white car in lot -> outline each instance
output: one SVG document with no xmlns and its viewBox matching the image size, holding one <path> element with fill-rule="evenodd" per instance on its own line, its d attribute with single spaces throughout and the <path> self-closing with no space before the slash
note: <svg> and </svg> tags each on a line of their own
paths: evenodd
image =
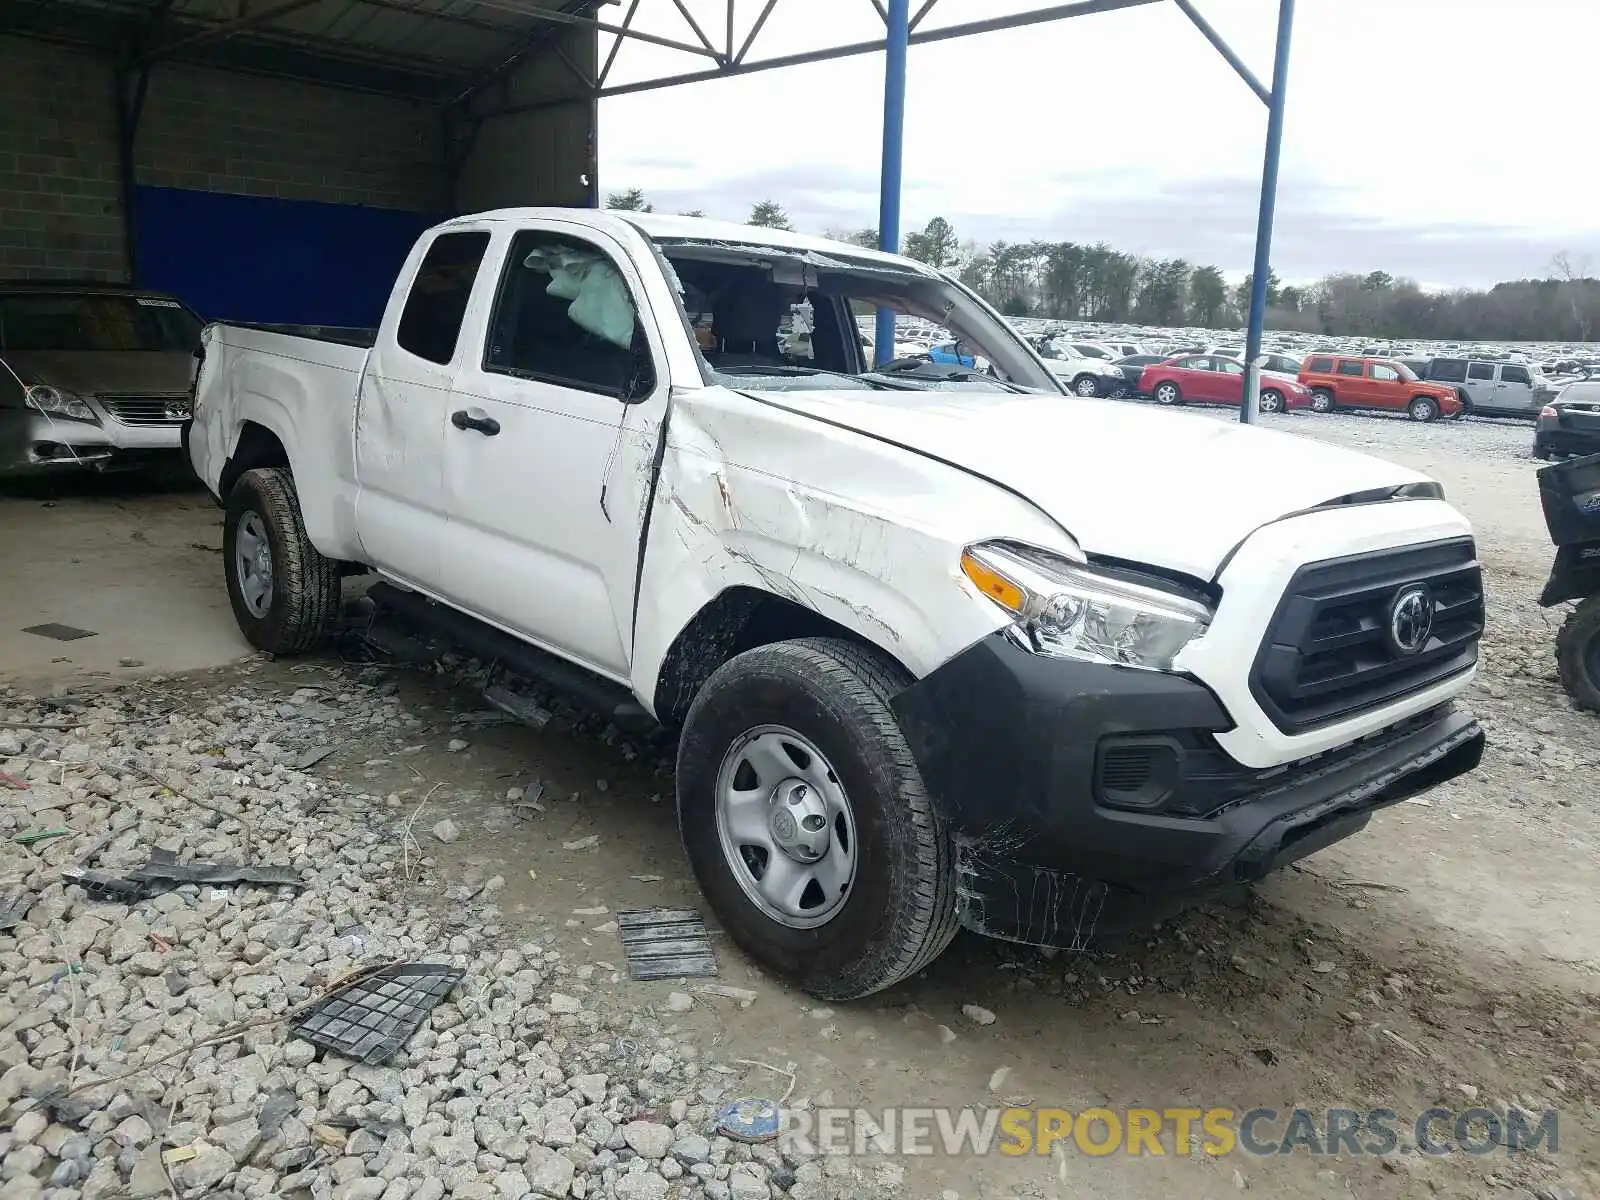
<svg viewBox="0 0 1600 1200">
<path fill-rule="evenodd" d="M 617 724 L 676 730 L 676 810 L 688 861 L 724 930 L 762 966 L 832 1000 L 865 996 L 918 972 L 963 928 L 1024 943 L 1077 948 L 1267 873 L 1359 830 L 1377 810 L 1476 767 L 1484 733 L 1454 702 L 1472 682 L 1484 612 L 1471 527 L 1425 475 L 1353 452 L 1267 430 L 1067 395 L 1048 364 L 972 291 L 920 263 L 794 233 L 643 213 L 521 208 L 455 219 L 424 234 L 402 268 L 382 323 L 357 343 L 219 324 L 206 328 L 195 415 L 184 436 L 194 469 L 223 508 L 223 582 L 250 644 L 282 654 L 316 647 L 339 613 L 343 576 L 373 574 L 373 600 L 525 675 L 565 688 Z M 998 373 L 873 372 L 861 358 L 852 307 L 887 297 L 945 326 Z M 776 330 L 799 302 L 814 312 L 810 362 L 785 358 Z"/>
</svg>

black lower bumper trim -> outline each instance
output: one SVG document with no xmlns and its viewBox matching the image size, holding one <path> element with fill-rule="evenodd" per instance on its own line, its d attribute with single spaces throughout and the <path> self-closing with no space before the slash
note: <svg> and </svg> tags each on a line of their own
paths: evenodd
<svg viewBox="0 0 1600 1200">
<path fill-rule="evenodd" d="M 1034 944 L 1067 946 L 1148 923 L 1221 888 L 1258 879 L 1362 829 L 1372 813 L 1477 767 L 1485 738 L 1473 717 L 1444 706 L 1312 759 L 1267 771 L 1246 769 L 1223 754 L 1211 735 L 1231 727 L 1221 704 L 1201 683 L 1177 676 L 1042 658 L 995 634 L 896 697 L 895 708 L 923 774 L 957 842 L 961 920 L 974 931 Z M 1101 742 L 1161 733 L 1186 746 L 1184 775 L 1160 809 L 1133 811 L 1109 806 L 1097 799 L 1095 766 Z"/>
</svg>

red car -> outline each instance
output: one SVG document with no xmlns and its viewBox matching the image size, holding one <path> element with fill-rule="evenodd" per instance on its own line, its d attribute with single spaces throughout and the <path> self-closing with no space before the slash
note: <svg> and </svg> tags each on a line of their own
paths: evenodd
<svg viewBox="0 0 1600 1200">
<path fill-rule="evenodd" d="M 1183 356 L 1148 366 L 1142 372 L 1138 391 L 1165 405 L 1185 403 L 1239 405 L 1243 398 L 1244 368 L 1239 362 L 1224 356 L 1199 354 Z M 1258 405 L 1261 412 L 1282 412 L 1310 407 L 1310 391 L 1295 380 L 1282 375 L 1262 373 Z"/>
</svg>

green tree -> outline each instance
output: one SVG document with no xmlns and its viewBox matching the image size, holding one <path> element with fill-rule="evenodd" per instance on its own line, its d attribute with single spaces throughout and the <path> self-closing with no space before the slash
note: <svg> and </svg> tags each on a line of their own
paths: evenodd
<svg viewBox="0 0 1600 1200">
<path fill-rule="evenodd" d="M 1190 264 L 1182 259 L 1148 261 L 1140 268 L 1138 280 L 1138 293 L 1134 311 L 1135 319 L 1157 325 L 1173 325 L 1182 323 L 1185 319 L 1191 272 Z"/>
<path fill-rule="evenodd" d="M 654 206 L 648 203 L 641 188 L 631 188 L 624 191 L 608 195 L 605 206 L 609 210 L 635 211 L 649 213 L 654 212 Z"/>
<path fill-rule="evenodd" d="M 1363 288 L 1369 291 L 1383 291 L 1392 287 L 1395 281 L 1391 275 L 1384 271 L 1378 270 L 1370 273 L 1365 277 L 1362 283 Z"/>
<path fill-rule="evenodd" d="M 1211 265 L 1201 265 L 1194 270 L 1189 279 L 1188 305 L 1190 318 L 1199 325 L 1206 327 L 1218 327 L 1222 322 L 1228 301 L 1226 281 L 1220 269 Z"/>
<path fill-rule="evenodd" d="M 793 229 L 792 223 L 783 207 L 775 201 L 763 200 L 754 205 L 746 224 L 753 226 L 789 230 Z"/>
<path fill-rule="evenodd" d="M 925 263 L 938 269 L 953 269 L 958 265 L 960 253 L 960 242 L 952 226 L 942 217 L 933 217 L 921 233 L 912 233 L 905 240 L 904 252 L 906 256 Z"/>
<path fill-rule="evenodd" d="M 1254 281 L 1253 273 L 1247 274 L 1235 290 L 1234 298 L 1241 320 L 1246 319 L 1250 311 Z M 1267 304 L 1269 308 L 1277 306 L 1281 291 L 1281 281 L 1274 270 L 1269 267 L 1267 286 Z"/>
</svg>

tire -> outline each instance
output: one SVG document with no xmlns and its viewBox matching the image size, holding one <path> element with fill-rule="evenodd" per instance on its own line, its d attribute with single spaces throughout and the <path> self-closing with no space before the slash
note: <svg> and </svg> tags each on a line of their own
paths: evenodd
<svg viewBox="0 0 1600 1200">
<path fill-rule="evenodd" d="M 1474 415 L 1474 408 L 1471 395 L 1463 388 L 1457 388 L 1456 392 L 1461 405 L 1460 413 L 1463 418 Z"/>
<path fill-rule="evenodd" d="M 1099 395 L 1099 383 L 1095 376 L 1084 374 L 1075 378 L 1073 382 L 1073 391 L 1078 397 L 1091 398 Z"/>
<path fill-rule="evenodd" d="M 1408 415 L 1413 421 L 1422 422 L 1431 422 L 1437 419 L 1439 414 L 1438 402 L 1430 397 L 1418 396 L 1411 401 L 1408 407 Z"/>
<path fill-rule="evenodd" d="M 737 945 L 764 967 L 824 999 L 846 1002 L 878 992 L 923 969 L 947 947 L 957 929 L 954 849 L 890 707 L 890 698 L 908 682 L 900 669 L 870 649 L 835 639 L 802 639 L 756 647 L 723 664 L 699 691 L 686 717 L 677 756 L 677 804 L 684 847 L 706 900 Z M 795 865 L 779 847 L 767 787 L 776 778 L 793 799 L 796 784 L 811 780 L 808 804 L 843 798 L 843 817 L 830 808 L 824 820 L 825 862 L 834 863 L 848 832 L 855 845 L 853 874 L 831 899 L 817 884 L 824 870 Z M 777 864 L 791 880 L 808 878 L 794 905 L 814 896 L 813 916 L 778 913 L 771 902 L 753 896 Z M 757 833 L 743 835 L 764 840 L 767 856 L 732 830 L 739 790 L 749 796 Z M 746 764 L 745 756 L 779 759 L 759 772 Z"/>
<path fill-rule="evenodd" d="M 1312 389 L 1310 401 L 1311 410 L 1316 413 L 1322 414 L 1331 413 L 1336 407 L 1336 401 L 1333 393 L 1325 388 Z"/>
<path fill-rule="evenodd" d="M 1182 402 L 1181 391 L 1176 383 L 1169 380 L 1157 384 L 1152 394 L 1157 403 L 1169 406 L 1177 405 Z"/>
<path fill-rule="evenodd" d="M 1258 410 L 1264 413 L 1281 413 L 1286 411 L 1285 401 L 1281 392 L 1273 388 L 1269 388 L 1261 391 L 1258 397 Z"/>
<path fill-rule="evenodd" d="M 226 502 L 223 544 L 225 573 L 230 601 L 241 631 L 252 646 L 275 654 L 290 655 L 313 651 L 324 639 L 340 608 L 341 576 L 337 563 L 321 555 L 308 540 L 291 473 L 286 468 L 261 468 L 245 472 L 235 484 Z M 264 596 L 245 577 L 251 544 L 265 542 L 267 562 L 253 558 L 257 570 L 264 566 L 270 585 Z"/>
<path fill-rule="evenodd" d="M 1558 674 L 1565 690 L 1579 708 L 1600 714 L 1600 594 L 1588 598 L 1568 615 L 1557 636 L 1557 656 Z"/>
</svg>

